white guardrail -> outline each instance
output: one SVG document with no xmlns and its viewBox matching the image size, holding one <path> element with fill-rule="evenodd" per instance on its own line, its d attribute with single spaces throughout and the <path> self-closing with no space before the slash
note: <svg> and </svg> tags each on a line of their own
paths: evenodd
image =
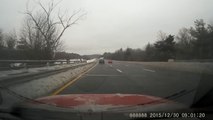
<svg viewBox="0 0 213 120">
<path fill-rule="evenodd" d="M 89 60 L 73 59 L 71 60 L 0 60 L 0 70 L 1 68 L 0 75 L 0 83 L 1 83 L 6 80 L 7 81 L 15 79 L 25 79 L 26 77 L 30 78 L 33 76 L 37 76 L 35 77 L 41 76 L 59 73 L 70 69 L 73 68 L 77 68 L 75 67 L 86 65 L 92 63 L 96 61 L 95 59 Z"/>
<path fill-rule="evenodd" d="M 43 67 L 47 66 L 46 67 L 57 65 L 71 64 L 82 63 L 90 63 L 96 61 L 96 59 L 84 60 L 86 59 L 70 59 L 68 60 L 0 60 L 0 68 L 1 72 L 3 70 L 7 70 L 23 68 L 30 68 Z"/>
</svg>

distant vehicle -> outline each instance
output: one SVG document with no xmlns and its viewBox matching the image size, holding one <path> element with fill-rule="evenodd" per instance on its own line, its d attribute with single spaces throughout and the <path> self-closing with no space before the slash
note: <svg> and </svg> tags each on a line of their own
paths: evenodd
<svg viewBox="0 0 213 120">
<path fill-rule="evenodd" d="M 99 59 L 99 64 L 104 64 L 105 63 L 104 59 L 100 58 L 102 59 Z"/>
<path fill-rule="evenodd" d="M 108 63 L 111 64 L 112 64 L 112 60 L 108 60 Z"/>
</svg>

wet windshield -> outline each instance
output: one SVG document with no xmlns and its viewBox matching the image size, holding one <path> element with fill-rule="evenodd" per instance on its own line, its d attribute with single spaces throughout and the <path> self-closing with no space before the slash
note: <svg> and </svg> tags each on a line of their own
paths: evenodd
<svg viewBox="0 0 213 120">
<path fill-rule="evenodd" d="M 213 96 L 213 23 L 212 7 L 213 3 L 211 0 L 200 0 L 196 1 L 190 0 L 108 0 L 61 0 L 51 0 L 39 1 L 25 0 L 21 1 L 3 0 L 0 6 L 0 11 L 1 15 L 0 22 L 0 118 L 5 119 L 44 119 L 48 118 L 55 119 L 76 118 L 84 119 L 88 118 L 97 119 L 104 119 L 108 118 L 119 119 L 130 119 L 141 118 L 145 119 L 156 118 L 188 118 L 201 119 L 199 118 L 211 119 L 211 115 Z M 40 118 L 34 117 L 39 115 Z"/>
</svg>

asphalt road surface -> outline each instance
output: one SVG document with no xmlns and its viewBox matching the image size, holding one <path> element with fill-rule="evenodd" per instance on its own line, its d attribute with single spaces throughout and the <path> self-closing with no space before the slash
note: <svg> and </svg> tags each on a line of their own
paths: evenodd
<svg viewBox="0 0 213 120">
<path fill-rule="evenodd" d="M 128 94 L 142 94 L 161 97 L 171 99 L 186 104 L 191 105 L 195 96 L 200 83 L 201 75 L 197 73 L 193 73 L 180 71 L 175 71 L 167 70 L 162 68 L 148 67 L 136 62 L 127 62 L 115 61 L 114 60 L 112 64 L 108 64 L 106 60 L 105 64 L 98 64 L 91 70 L 69 86 L 58 94 L 109 94 L 113 93 Z"/>
</svg>

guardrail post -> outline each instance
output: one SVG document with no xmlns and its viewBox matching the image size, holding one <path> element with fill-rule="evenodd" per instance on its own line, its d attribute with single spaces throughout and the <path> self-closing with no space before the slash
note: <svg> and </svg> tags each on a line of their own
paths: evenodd
<svg viewBox="0 0 213 120">
<path fill-rule="evenodd" d="M 0 105 L 2 105 L 3 101 L 3 100 L 2 96 L 1 91 L 3 91 L 1 87 L 0 90 Z"/>
<path fill-rule="evenodd" d="M 46 64 L 49 69 L 49 62 L 46 63 Z"/>
<path fill-rule="evenodd" d="M 70 60 L 68 58 L 67 60 L 67 64 L 70 64 Z"/>
<path fill-rule="evenodd" d="M 28 72 L 28 67 L 27 63 L 24 63 L 24 68 L 25 72 Z"/>
</svg>

